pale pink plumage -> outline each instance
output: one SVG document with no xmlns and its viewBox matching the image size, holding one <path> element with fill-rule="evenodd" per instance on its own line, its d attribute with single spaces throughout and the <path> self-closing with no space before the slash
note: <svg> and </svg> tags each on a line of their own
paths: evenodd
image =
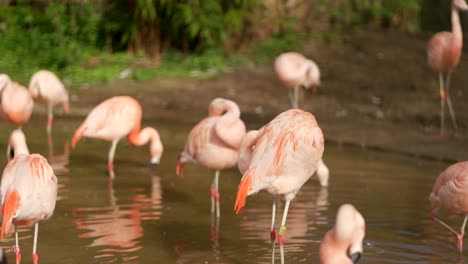
<svg viewBox="0 0 468 264">
<path fill-rule="evenodd" d="M 275 216 L 277 195 L 284 195 L 286 200 L 279 236 L 282 260 L 284 259 L 283 244 L 286 227 L 286 218 L 290 202 L 306 181 L 310 178 L 317 168 L 318 164 L 322 157 L 324 149 L 324 138 L 321 130 L 312 114 L 298 109 L 291 109 L 280 114 L 257 132 L 248 132 L 242 141 L 241 155 L 247 154 L 246 158 L 240 155 L 240 170 L 244 172 L 238 188 L 234 211 L 239 213 L 246 203 L 247 196 L 264 189 L 274 195 L 271 236 L 273 243 L 275 239 L 274 222 Z"/>
<path fill-rule="evenodd" d="M 429 198 L 431 205 L 431 218 L 435 220 L 457 235 L 457 246 L 461 252 L 463 248 L 463 239 L 466 222 L 468 218 L 468 161 L 453 164 L 440 174 L 435 183 Z M 458 233 L 435 216 L 435 212 L 441 207 L 456 213 L 460 213 L 466 216 L 461 228 L 460 233 Z"/>
<path fill-rule="evenodd" d="M 314 92 L 320 84 L 320 72 L 318 67 L 315 62 L 306 58 L 306 57 L 299 53 L 295 52 L 285 52 L 276 58 L 274 68 L 279 79 L 289 90 L 290 100 L 293 108 L 298 108 L 299 92 L 299 87 L 307 88 L 312 87 Z"/>
<path fill-rule="evenodd" d="M 439 75 L 439 85 L 441 101 L 441 135 L 445 135 L 445 102 L 447 102 L 455 131 L 457 131 L 458 128 L 453 108 L 449 94 L 450 79 L 451 73 L 458 64 L 461 56 L 463 41 L 462 30 L 458 10 L 468 10 L 468 6 L 464 0 L 453 0 L 451 14 L 452 32 L 440 32 L 434 35 L 429 41 L 427 47 L 428 63 L 432 70 Z M 444 73 L 448 74 L 447 75 L 444 82 Z"/>
<path fill-rule="evenodd" d="M 24 87 L 17 83 L 12 81 L 6 74 L 0 74 L 0 94 L 1 100 L 0 105 L 0 109 L 5 119 L 9 122 L 20 127 L 24 124 L 28 122 L 32 113 L 33 105 L 34 105 L 32 97 L 28 90 Z"/>
<path fill-rule="evenodd" d="M 50 136 L 53 117 L 53 107 L 58 104 L 63 104 L 64 109 L 67 114 L 69 111 L 69 97 L 68 93 L 63 84 L 60 80 L 53 72 L 46 70 L 41 70 L 33 74 L 30 81 L 29 85 L 29 89 L 34 99 L 48 106 L 48 110 L 47 131 Z"/>
<path fill-rule="evenodd" d="M 33 262 L 37 264 L 38 258 L 36 251 L 38 221 L 50 218 L 54 212 L 57 196 L 57 179 L 53 172 L 52 168 L 44 157 L 38 154 L 29 154 L 24 135 L 20 130 L 15 130 L 10 138 L 9 142 L 14 152 L 14 158 L 8 162 L 4 170 L 0 186 L 1 202 L 3 219 L 2 222 L 2 229 L 0 235 L 0 240 L 8 231 L 12 222 L 15 226 L 35 224 L 35 234 L 33 250 Z M 16 246 L 15 250 L 18 264 L 21 256 L 19 252 L 18 240 L 16 240 Z"/>
<path fill-rule="evenodd" d="M 82 136 L 101 139 L 108 141 L 112 141 L 112 145 L 109 154 L 109 160 L 108 165 L 111 178 L 113 178 L 113 160 L 116 146 L 119 140 L 128 135 L 128 141 L 135 146 L 140 146 L 145 144 L 151 140 L 150 150 L 151 158 L 151 164 L 158 164 L 163 153 L 163 146 L 161 142 L 159 134 L 156 129 L 149 127 L 140 130 L 141 126 L 142 108 L 138 101 L 134 98 L 129 96 L 116 96 L 104 101 L 97 106 L 90 112 L 85 120 L 75 132 L 72 142 L 73 149 Z"/>
<path fill-rule="evenodd" d="M 184 150 L 179 156 L 176 171 L 177 175 L 183 175 L 183 168 L 185 163 L 190 162 L 198 164 L 209 169 L 217 171 L 213 185 L 212 194 L 213 196 L 215 191 L 219 201 L 219 194 L 217 184 L 218 171 L 232 167 L 236 164 L 237 160 L 240 141 L 246 130 L 245 125 L 240 118 L 240 110 L 235 102 L 221 98 L 216 98 L 209 104 L 209 116 L 200 121 L 191 131 L 188 137 Z"/>
<path fill-rule="evenodd" d="M 329 231 L 328 231 L 321 243 L 320 254 L 321 264 L 350 264 L 357 263 L 363 251 L 363 241 L 365 234 L 365 221 L 361 214 L 357 211 L 355 207 L 350 204 L 343 204 L 338 210 L 335 227 Z"/>
</svg>

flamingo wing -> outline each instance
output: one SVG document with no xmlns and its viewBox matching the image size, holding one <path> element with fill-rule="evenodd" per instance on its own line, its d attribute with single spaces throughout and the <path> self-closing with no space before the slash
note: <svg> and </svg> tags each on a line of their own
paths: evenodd
<svg viewBox="0 0 468 264">
<path fill-rule="evenodd" d="M 444 171 L 441 174 L 437 179 L 430 195 L 430 200 L 432 204 L 436 206 L 440 205 L 444 208 L 458 212 L 468 213 L 468 162 L 460 162 L 450 166 Z"/>
</svg>

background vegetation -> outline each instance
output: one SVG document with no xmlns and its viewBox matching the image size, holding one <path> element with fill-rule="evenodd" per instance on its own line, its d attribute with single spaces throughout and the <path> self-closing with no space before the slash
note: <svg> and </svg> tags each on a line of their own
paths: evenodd
<svg viewBox="0 0 468 264">
<path fill-rule="evenodd" d="M 306 38 L 320 36 L 327 40 L 344 29 L 370 27 L 392 28 L 413 32 L 438 30 L 429 22 L 435 17 L 436 25 L 447 25 L 450 20 L 440 21 L 448 17 L 449 0 L 226 0 L 16 0 L 0 0 L 0 70 L 25 84 L 34 71 L 45 68 L 55 71 L 70 85 L 127 77 L 142 79 L 158 76 L 197 77 L 211 76 L 221 71 L 225 71 L 248 60 L 258 63 L 267 61 L 282 51 L 296 49 Z M 435 15 L 426 10 L 439 10 Z M 434 9 L 434 5 L 446 8 Z"/>
</svg>

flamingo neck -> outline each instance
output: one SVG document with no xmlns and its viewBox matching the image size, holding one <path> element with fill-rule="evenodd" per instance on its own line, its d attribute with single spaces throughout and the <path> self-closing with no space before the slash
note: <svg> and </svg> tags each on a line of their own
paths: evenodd
<svg viewBox="0 0 468 264">
<path fill-rule="evenodd" d="M 251 161 L 252 157 L 253 148 L 257 141 L 258 131 L 249 131 L 243 138 L 240 145 L 239 150 L 238 167 L 241 174 L 244 174 L 246 170 L 247 171 L 250 166 Z"/>
<path fill-rule="evenodd" d="M 455 43 L 453 44 L 458 44 L 460 48 L 462 46 L 463 36 L 460 20 L 459 13 L 458 9 L 456 7 L 452 7 L 451 13 L 452 33 L 454 37 Z"/>
<path fill-rule="evenodd" d="M 145 144 L 149 141 L 153 141 L 157 138 L 159 138 L 159 134 L 153 128 L 147 127 L 142 130 L 138 129 L 140 128 L 135 129 L 128 135 L 128 139 L 130 143 L 136 146 L 141 146 Z"/>
</svg>

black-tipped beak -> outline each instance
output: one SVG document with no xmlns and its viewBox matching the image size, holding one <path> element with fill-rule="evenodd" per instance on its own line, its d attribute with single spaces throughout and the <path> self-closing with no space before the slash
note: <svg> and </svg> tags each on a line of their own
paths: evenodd
<svg viewBox="0 0 468 264">
<path fill-rule="evenodd" d="M 350 258 L 354 264 L 357 264 L 359 261 L 361 257 L 361 252 L 357 252 L 353 254 L 350 257 Z"/>
<path fill-rule="evenodd" d="M 158 164 L 159 166 L 159 163 L 154 163 L 150 162 L 149 164 L 148 162 L 148 167 L 151 168 L 157 167 Z"/>
</svg>

